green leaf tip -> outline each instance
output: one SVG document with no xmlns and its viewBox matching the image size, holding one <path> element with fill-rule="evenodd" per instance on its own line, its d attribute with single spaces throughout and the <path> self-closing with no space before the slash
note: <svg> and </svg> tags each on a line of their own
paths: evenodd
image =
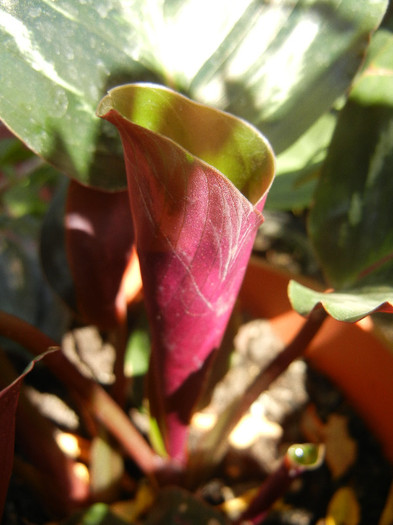
<svg viewBox="0 0 393 525">
<path fill-rule="evenodd" d="M 227 177 L 253 204 L 257 203 L 270 187 L 275 173 L 275 159 L 273 151 L 268 141 L 259 130 L 244 120 L 225 112 L 197 102 L 167 87 L 150 83 L 136 83 L 119 86 L 111 89 L 98 105 L 97 116 L 107 118 L 113 112 L 133 123 L 174 142 L 181 148 L 191 155 L 190 162 L 193 156 L 210 165 Z"/>
</svg>

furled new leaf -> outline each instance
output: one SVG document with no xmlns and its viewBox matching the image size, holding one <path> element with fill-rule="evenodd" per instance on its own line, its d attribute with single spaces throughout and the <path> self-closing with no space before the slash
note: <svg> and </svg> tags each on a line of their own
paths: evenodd
<svg viewBox="0 0 393 525">
<path fill-rule="evenodd" d="M 314 205 L 310 215 L 310 236 L 329 284 L 339 293 L 320 295 L 293 284 L 290 291 L 296 309 L 305 314 L 318 301 L 337 319 L 348 320 L 358 319 L 373 311 L 390 311 L 393 297 L 393 215 L 391 211 L 391 199 L 393 192 L 393 95 L 393 36 L 385 30 L 375 35 L 364 69 L 351 91 L 349 99 L 340 116 L 316 192 Z"/>
<path fill-rule="evenodd" d="M 273 154 L 264 137 L 252 126 L 230 115 L 196 103 L 171 90 L 156 85 L 134 84 L 113 89 L 100 103 L 97 113 L 117 126 L 123 141 L 134 225 L 146 301 L 152 332 L 152 350 L 150 391 L 152 411 L 162 429 L 170 456 L 183 457 L 186 427 L 199 391 L 209 356 L 218 348 L 244 274 L 257 229 L 263 220 L 261 213 L 274 172 Z"/>
<path fill-rule="evenodd" d="M 155 2 L 150 0 L 100 0 L 96 2 L 73 0 L 0 2 L 0 118 L 33 150 L 65 172 L 85 183 L 113 189 L 126 184 L 119 145 L 110 130 L 94 118 L 94 109 L 108 88 L 124 82 L 153 81 L 165 83 L 200 101 L 231 112 L 254 123 L 269 137 L 276 151 L 285 150 L 346 91 L 361 62 L 371 32 L 379 25 L 388 0 L 351 0 L 268 1 L 254 0 L 192 0 Z"/>
</svg>

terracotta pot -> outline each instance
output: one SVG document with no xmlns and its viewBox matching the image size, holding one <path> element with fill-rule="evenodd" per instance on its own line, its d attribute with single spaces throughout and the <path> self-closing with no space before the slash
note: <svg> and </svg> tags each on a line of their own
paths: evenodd
<svg viewBox="0 0 393 525">
<path fill-rule="evenodd" d="M 357 323 L 344 323 L 328 317 L 307 350 L 305 355 L 314 367 L 327 375 L 339 387 L 379 440 L 388 459 L 393 463 L 393 420 L 390 409 L 393 405 L 393 351 L 388 345 L 375 331 L 371 319 L 367 318 Z M 269 319 L 276 334 L 287 344 L 304 322 L 304 318 L 292 310 L 287 294 L 288 281 L 293 278 L 307 285 L 307 281 L 271 267 L 259 259 L 252 258 L 243 283 L 239 298 L 242 304 L 253 316 Z"/>
</svg>

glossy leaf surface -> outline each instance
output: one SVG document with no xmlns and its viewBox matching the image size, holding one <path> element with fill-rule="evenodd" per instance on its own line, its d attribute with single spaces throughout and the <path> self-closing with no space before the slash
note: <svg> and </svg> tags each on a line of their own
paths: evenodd
<svg viewBox="0 0 393 525">
<path fill-rule="evenodd" d="M 2 2 L 0 9 L 0 55 L 1 71 L 0 94 L 0 117 L 33 150 L 70 175 L 85 183 L 113 189 L 125 185 L 124 170 L 119 145 L 111 131 L 94 118 L 94 109 L 109 87 L 126 82 L 155 81 L 169 85 L 200 101 L 234 113 L 254 123 L 268 136 L 277 152 L 286 149 L 344 93 L 361 62 L 369 34 L 380 23 L 388 0 L 345 1 L 327 0 L 261 2 L 257 0 L 216 1 L 198 0 L 153 2 L 149 0 L 88 0 L 24 1 Z"/>
<path fill-rule="evenodd" d="M 277 176 L 269 194 L 269 199 L 267 205 L 268 209 L 289 210 L 300 210 L 310 207 L 319 176 L 321 166 L 326 156 L 327 150 L 334 128 L 336 120 L 334 114 L 329 112 L 321 117 L 302 137 L 283 153 L 277 156 Z"/>
<path fill-rule="evenodd" d="M 274 173 L 274 159 L 269 145 L 258 131 L 246 123 L 227 114 L 196 103 L 168 89 L 152 85 L 138 84 L 119 87 L 111 91 L 100 104 L 98 114 L 117 126 L 123 141 L 138 254 L 140 261 L 146 302 L 152 331 L 151 400 L 153 412 L 166 436 L 166 443 L 171 456 L 182 456 L 187 423 L 198 394 L 198 389 L 209 357 L 214 349 L 218 348 L 244 274 L 257 229 L 263 220 L 261 213 Z"/>
<path fill-rule="evenodd" d="M 349 101 L 341 113 L 316 194 L 314 206 L 310 218 L 310 231 L 311 237 L 330 285 L 336 288 L 352 287 L 363 278 L 382 266 L 392 265 L 393 253 L 393 215 L 391 211 L 391 196 L 393 192 L 393 148 L 392 144 L 393 110 L 393 36 L 386 32 L 382 32 L 374 40 L 365 69 L 351 92 Z"/>
<path fill-rule="evenodd" d="M 391 212 L 391 199 L 393 192 L 393 148 L 392 144 L 393 114 L 393 37 L 389 32 L 381 31 L 374 39 L 363 71 L 352 89 L 348 102 L 341 113 L 316 193 L 314 206 L 310 216 L 310 236 L 329 284 L 337 291 L 346 295 L 329 294 L 323 297 L 322 304 L 332 311 L 337 318 L 350 320 L 362 317 L 375 310 L 386 310 L 393 297 L 393 216 Z M 302 287 L 293 286 L 291 292 L 298 308 L 305 312 L 301 304 Z M 311 298 L 316 296 L 310 292 L 304 291 L 304 304 L 308 304 Z"/>
</svg>

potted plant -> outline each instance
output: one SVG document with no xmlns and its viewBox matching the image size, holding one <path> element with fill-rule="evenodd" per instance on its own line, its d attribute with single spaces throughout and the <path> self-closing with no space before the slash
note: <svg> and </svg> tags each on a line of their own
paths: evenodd
<svg viewBox="0 0 393 525">
<path fill-rule="evenodd" d="M 229 435 L 257 398 L 295 359 L 305 356 L 337 383 L 376 434 L 388 459 L 392 459 L 392 427 L 382 401 L 391 400 L 392 357 L 387 348 L 354 323 L 376 312 L 392 312 L 389 197 L 392 152 L 389 144 L 392 50 L 388 2 L 307 4 L 295 3 L 294 7 L 238 3 L 233 11 L 211 5 L 211 29 L 199 56 L 192 53 L 196 27 L 193 2 L 156 8 L 147 2 L 130 8 L 120 1 L 115 5 L 104 2 L 97 8 L 85 3 L 30 5 L 17 10 L 7 5 L 3 8 L 4 63 L 7 76 L 1 88 L 0 115 L 7 126 L 31 149 L 68 176 L 51 173 L 54 188 L 41 233 L 41 256 L 46 277 L 71 313 L 75 341 L 77 327 L 96 326 L 101 340 L 115 349 L 110 387 L 79 356 L 77 365 L 69 357 L 70 346 L 61 330 L 40 330 L 35 311 L 27 309 L 21 320 L 17 301 L 0 313 L 0 334 L 8 340 L 2 359 L 0 404 L 3 477 L 0 486 L 0 505 L 4 501 L 13 465 L 10 457 L 16 427 L 18 453 L 13 470 L 33 487 L 48 516 L 93 523 L 172 523 L 179 522 L 259 523 L 270 519 L 270 509 L 298 477 L 321 464 L 323 433 L 308 432 L 311 443 L 292 446 L 266 478 L 243 493 L 237 515 L 203 502 L 199 491 L 217 471 L 226 452 Z M 256 315 L 268 318 L 285 346 L 218 415 L 213 429 L 192 445 L 190 438 L 194 414 L 208 403 L 232 350 L 230 317 L 240 290 L 240 304 Z M 248 261 L 258 229 L 263 221 L 262 210 L 271 197 L 271 205 L 287 210 L 307 209 L 310 244 L 325 276 L 316 290 L 304 285 L 303 276 L 290 282 L 287 300 L 287 278 Z M 20 386 L 26 375 L 15 368 L 26 350 L 49 368 L 64 398 L 80 419 L 72 438 L 79 445 L 74 455 L 61 444 L 65 426 L 46 419 Z M 34 177 L 43 166 L 12 137 L 3 140 L 3 178 L 8 191 L 15 183 L 6 176 Z M 371 396 L 364 378 L 349 379 L 350 370 L 364 356 L 363 371 L 377 370 Z M 342 492 L 329 499 L 321 515 L 333 520 Z M 273 21 L 271 35 L 256 49 L 250 44 Z M 380 503 L 377 512 L 382 525 L 389 517 L 389 500 Z M 188 46 L 186 61 L 177 52 L 180 30 Z M 276 159 L 263 131 L 277 154 L 278 174 L 272 186 Z M 342 506 L 358 513 L 347 494 Z M 146 378 L 144 391 L 138 380 L 138 367 Z M 56 40 L 46 37 L 61 27 Z M 7 236 L 8 248 L 16 237 Z"/>
</svg>

